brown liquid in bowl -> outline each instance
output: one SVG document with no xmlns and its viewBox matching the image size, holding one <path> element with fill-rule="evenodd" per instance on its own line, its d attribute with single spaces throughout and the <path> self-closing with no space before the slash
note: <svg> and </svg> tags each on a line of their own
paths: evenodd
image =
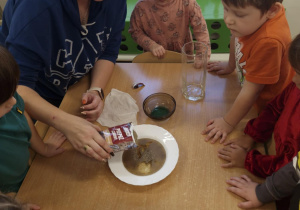
<svg viewBox="0 0 300 210">
<path fill-rule="evenodd" d="M 125 167 L 130 173 L 141 176 L 149 175 L 154 173 L 161 169 L 165 162 L 166 158 L 166 152 L 162 144 L 157 141 L 152 139 L 144 138 L 145 139 L 140 139 L 136 142 L 138 146 L 137 148 L 132 149 L 124 151 L 122 158 L 123 163 Z"/>
</svg>

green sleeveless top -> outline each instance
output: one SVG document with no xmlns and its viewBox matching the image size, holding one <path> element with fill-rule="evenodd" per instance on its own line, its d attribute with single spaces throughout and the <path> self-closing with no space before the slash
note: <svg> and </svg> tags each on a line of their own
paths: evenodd
<svg viewBox="0 0 300 210">
<path fill-rule="evenodd" d="M 11 111 L 0 118 L 0 191 L 5 193 L 10 192 L 17 192 L 22 182 L 25 177 L 28 170 L 29 152 L 30 141 L 31 135 L 31 131 L 29 126 L 27 120 L 24 115 L 24 102 L 18 93 L 15 93 L 14 96 L 17 102 L 16 103 L 11 110 Z"/>
</svg>

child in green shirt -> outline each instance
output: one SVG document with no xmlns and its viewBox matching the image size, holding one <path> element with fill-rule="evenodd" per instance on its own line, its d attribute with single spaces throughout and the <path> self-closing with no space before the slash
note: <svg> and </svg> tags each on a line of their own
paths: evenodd
<svg viewBox="0 0 300 210">
<path fill-rule="evenodd" d="M 50 157 L 62 153 L 64 150 L 60 147 L 66 138 L 62 133 L 56 132 L 48 139 L 47 143 L 44 143 L 38 134 L 31 119 L 25 110 L 25 105 L 23 100 L 16 91 L 19 77 L 19 68 L 13 57 L 6 48 L 0 46 L 0 125 L 0 190 L 4 193 L 17 192 L 22 183 L 22 182 L 25 177 L 29 167 L 29 146 L 37 153 L 46 157 Z"/>
</svg>

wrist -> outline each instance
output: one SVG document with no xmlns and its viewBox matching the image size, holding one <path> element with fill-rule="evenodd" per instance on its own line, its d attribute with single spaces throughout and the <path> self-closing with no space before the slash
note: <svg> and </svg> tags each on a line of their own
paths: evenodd
<svg viewBox="0 0 300 210">
<path fill-rule="evenodd" d="M 228 125 L 233 128 L 235 127 L 224 118 L 226 117 L 222 117 L 223 121 Z"/>
<path fill-rule="evenodd" d="M 267 179 L 266 182 L 261 184 L 258 184 L 255 188 L 255 194 L 257 199 L 257 203 L 258 202 L 262 204 L 271 202 L 275 200 L 275 199 L 269 191 L 267 187 L 266 183 L 267 182 L 269 181 Z"/>
<path fill-rule="evenodd" d="M 104 101 L 104 96 L 105 98 L 104 93 L 104 92 L 102 88 L 96 87 L 92 87 L 88 90 L 86 91 L 89 92 L 93 91 L 98 93 L 102 101 Z"/>
<path fill-rule="evenodd" d="M 44 143 L 43 148 L 43 152 L 42 152 L 39 154 L 45 157 L 49 157 L 48 152 L 48 144 L 46 143 Z"/>
<path fill-rule="evenodd" d="M 55 129 L 64 133 L 64 132 L 67 128 L 68 130 L 69 122 L 73 122 L 71 121 L 75 120 L 70 118 L 76 117 L 75 116 L 61 110 L 60 110 L 58 115 L 52 117 L 51 126 L 55 128 Z"/>
</svg>

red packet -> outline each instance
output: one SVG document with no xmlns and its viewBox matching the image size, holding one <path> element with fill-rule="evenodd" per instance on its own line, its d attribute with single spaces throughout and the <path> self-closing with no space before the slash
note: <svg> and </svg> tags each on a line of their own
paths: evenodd
<svg viewBox="0 0 300 210">
<path fill-rule="evenodd" d="M 135 140 L 133 136 L 133 127 L 132 122 L 120 125 L 113 127 L 108 128 L 100 132 L 100 133 L 113 150 L 113 152 L 117 152 L 126 150 L 137 147 Z"/>
</svg>

